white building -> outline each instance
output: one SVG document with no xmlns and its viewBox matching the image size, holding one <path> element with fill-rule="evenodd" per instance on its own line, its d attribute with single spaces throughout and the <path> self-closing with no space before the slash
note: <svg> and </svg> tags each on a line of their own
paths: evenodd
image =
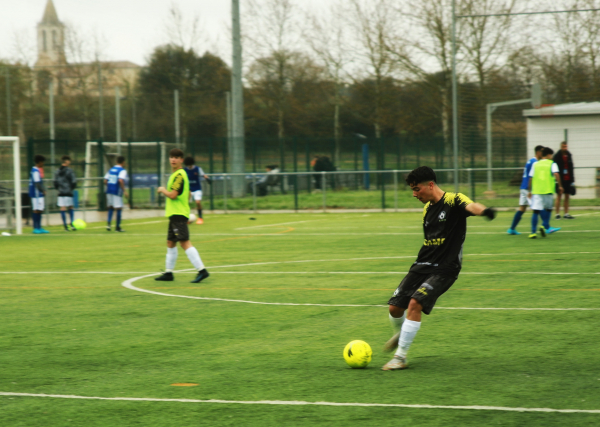
<svg viewBox="0 0 600 427">
<path fill-rule="evenodd" d="M 524 110 L 523 114 L 527 120 L 527 149 L 528 157 L 533 156 L 534 146 L 543 145 L 552 148 L 555 152 L 560 149 L 560 142 L 567 140 L 568 148 L 572 155 L 575 169 L 575 184 L 577 188 L 577 194 L 574 198 L 596 198 L 596 181 L 600 165 L 600 102 L 592 102 L 590 103 L 579 103 L 563 104 L 533 109 Z"/>
</svg>

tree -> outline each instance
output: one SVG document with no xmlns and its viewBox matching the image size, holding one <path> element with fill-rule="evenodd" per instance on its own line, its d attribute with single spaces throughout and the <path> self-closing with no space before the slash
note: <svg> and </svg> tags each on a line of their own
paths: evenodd
<svg viewBox="0 0 600 427">
<path fill-rule="evenodd" d="M 383 90 L 384 80 L 396 75 L 399 70 L 399 63 L 392 52 L 401 52 L 402 39 L 399 34 L 399 25 L 400 19 L 395 8 L 390 0 L 351 0 L 346 14 L 349 24 L 356 26 L 356 35 L 359 48 L 357 55 L 358 59 L 366 67 L 365 72 L 367 80 L 373 80 L 374 102 L 373 110 L 369 115 L 377 138 L 381 137 L 383 99 L 385 95 Z"/>
<path fill-rule="evenodd" d="M 158 135 L 174 135 L 174 110 L 173 91 L 179 90 L 181 124 L 183 142 L 191 133 L 201 133 L 207 136 L 223 134 L 224 93 L 230 88 L 230 70 L 220 58 L 207 52 L 201 58 L 193 50 L 171 45 L 156 47 L 152 54 L 148 66 L 139 74 L 138 95 L 146 109 L 141 112 L 147 138 L 154 138 Z"/>
<path fill-rule="evenodd" d="M 285 112 L 288 107 L 288 95 L 293 79 L 296 75 L 296 64 L 305 59 L 295 48 L 301 35 L 295 6 L 291 0 L 267 0 L 259 5 L 255 0 L 251 0 L 249 4 L 248 16 L 245 39 L 253 48 L 245 50 L 253 56 L 253 63 L 250 67 L 249 78 L 250 83 L 268 82 L 268 88 L 264 93 L 268 93 L 270 106 L 276 110 L 277 136 L 282 139 L 285 135 Z"/>
<path fill-rule="evenodd" d="M 307 35 L 307 40 L 331 82 L 329 94 L 330 102 L 334 107 L 333 118 L 333 131 L 335 142 L 334 164 L 340 164 L 341 144 L 341 133 L 340 110 L 344 99 L 343 90 L 347 83 L 347 67 L 352 61 L 352 55 L 349 43 L 350 36 L 349 29 L 342 12 L 343 8 L 342 3 L 332 4 L 327 14 L 314 14 L 309 17 L 311 30 Z"/>
</svg>

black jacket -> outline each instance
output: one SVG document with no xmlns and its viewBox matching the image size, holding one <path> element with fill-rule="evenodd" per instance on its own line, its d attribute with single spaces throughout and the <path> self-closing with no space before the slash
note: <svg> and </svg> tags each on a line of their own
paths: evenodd
<svg viewBox="0 0 600 427">
<path fill-rule="evenodd" d="M 76 178 L 73 170 L 62 165 L 56 173 L 54 181 L 54 187 L 58 192 L 58 197 L 73 197 L 73 191 L 77 186 L 76 182 Z"/>
<path fill-rule="evenodd" d="M 565 165 L 564 163 L 562 150 L 560 150 L 553 156 L 553 161 L 558 165 L 560 172 L 561 179 L 564 179 L 564 171 L 566 168 L 570 177 L 570 181 L 573 182 L 575 181 L 574 174 L 574 170 L 571 152 L 567 151 L 567 164 Z"/>
</svg>

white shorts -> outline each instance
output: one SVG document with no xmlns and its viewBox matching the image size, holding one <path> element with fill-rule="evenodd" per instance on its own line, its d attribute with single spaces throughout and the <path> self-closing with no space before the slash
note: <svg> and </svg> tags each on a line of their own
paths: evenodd
<svg viewBox="0 0 600 427">
<path fill-rule="evenodd" d="M 191 196 L 192 195 L 194 200 L 197 201 L 201 201 L 202 199 L 202 190 L 199 190 L 191 192 Z"/>
<path fill-rule="evenodd" d="M 57 206 L 60 207 L 72 207 L 74 206 L 73 201 L 73 197 L 63 196 L 59 196 L 57 200 Z"/>
<path fill-rule="evenodd" d="M 32 210 L 35 211 L 44 211 L 45 207 L 45 197 L 33 197 L 31 198 L 31 202 Z"/>
<path fill-rule="evenodd" d="M 106 194 L 107 206 L 108 207 L 118 208 L 122 208 L 123 206 L 123 197 L 121 196 L 116 195 L 112 194 Z"/>
<path fill-rule="evenodd" d="M 554 203 L 554 194 L 533 194 L 532 199 L 531 208 L 536 211 L 547 210 L 552 210 Z"/>
<path fill-rule="evenodd" d="M 521 189 L 520 192 L 519 202 L 519 206 L 527 206 L 527 205 L 531 206 L 532 201 L 529 197 L 528 199 L 528 190 L 524 189 Z"/>
</svg>

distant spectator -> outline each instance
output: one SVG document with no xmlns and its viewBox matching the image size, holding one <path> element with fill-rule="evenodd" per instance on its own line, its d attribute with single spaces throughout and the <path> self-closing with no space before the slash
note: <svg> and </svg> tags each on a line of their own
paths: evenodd
<svg viewBox="0 0 600 427">
<path fill-rule="evenodd" d="M 271 186 L 277 185 L 279 181 L 279 177 L 278 175 L 280 172 L 278 165 L 268 165 L 264 168 L 266 169 L 266 174 L 262 176 L 259 180 L 254 183 L 250 183 L 248 188 L 250 193 L 254 193 L 253 184 L 256 186 L 256 194 L 259 196 L 266 196 L 268 192 L 268 187 Z"/>
<path fill-rule="evenodd" d="M 73 208 L 74 204 L 73 199 L 73 192 L 77 186 L 76 181 L 76 177 L 72 169 L 69 167 L 71 163 L 71 158 L 65 154 L 61 159 L 62 163 L 60 167 L 55 174 L 54 183 L 54 188 L 57 190 L 58 194 L 57 204 L 60 209 L 63 224 L 65 231 L 76 231 L 75 227 L 73 227 L 74 213 Z M 70 223 L 71 229 L 67 226 L 66 211 L 69 210 Z"/>
<path fill-rule="evenodd" d="M 196 165 L 193 157 L 189 156 L 184 159 L 185 171 L 187 173 L 190 187 L 190 195 L 195 201 L 198 213 L 196 224 L 203 224 L 203 217 L 201 199 L 202 201 L 202 187 L 201 182 L 204 178 L 210 185 L 212 183 L 211 179 L 205 174 L 202 168 Z"/>
<path fill-rule="evenodd" d="M 568 219 L 573 219 L 574 217 L 569 214 L 569 200 L 570 196 L 575 194 L 574 180 L 575 182 L 573 162 L 571 153 L 568 150 L 568 143 L 564 140 L 560 146 L 560 150 L 554 155 L 553 160 L 558 166 L 564 192 L 564 214 L 563 218 Z M 555 218 L 560 220 L 560 209 L 561 195 L 558 191 L 555 206 L 556 213 Z"/>
<path fill-rule="evenodd" d="M 315 172 L 328 172 L 335 171 L 336 169 L 329 157 L 325 156 L 315 156 L 311 164 Z M 322 181 L 321 183 L 322 174 L 318 173 L 314 174 L 315 182 L 315 189 L 322 189 Z M 333 187 L 333 180 L 330 180 L 330 181 Z"/>
</svg>

